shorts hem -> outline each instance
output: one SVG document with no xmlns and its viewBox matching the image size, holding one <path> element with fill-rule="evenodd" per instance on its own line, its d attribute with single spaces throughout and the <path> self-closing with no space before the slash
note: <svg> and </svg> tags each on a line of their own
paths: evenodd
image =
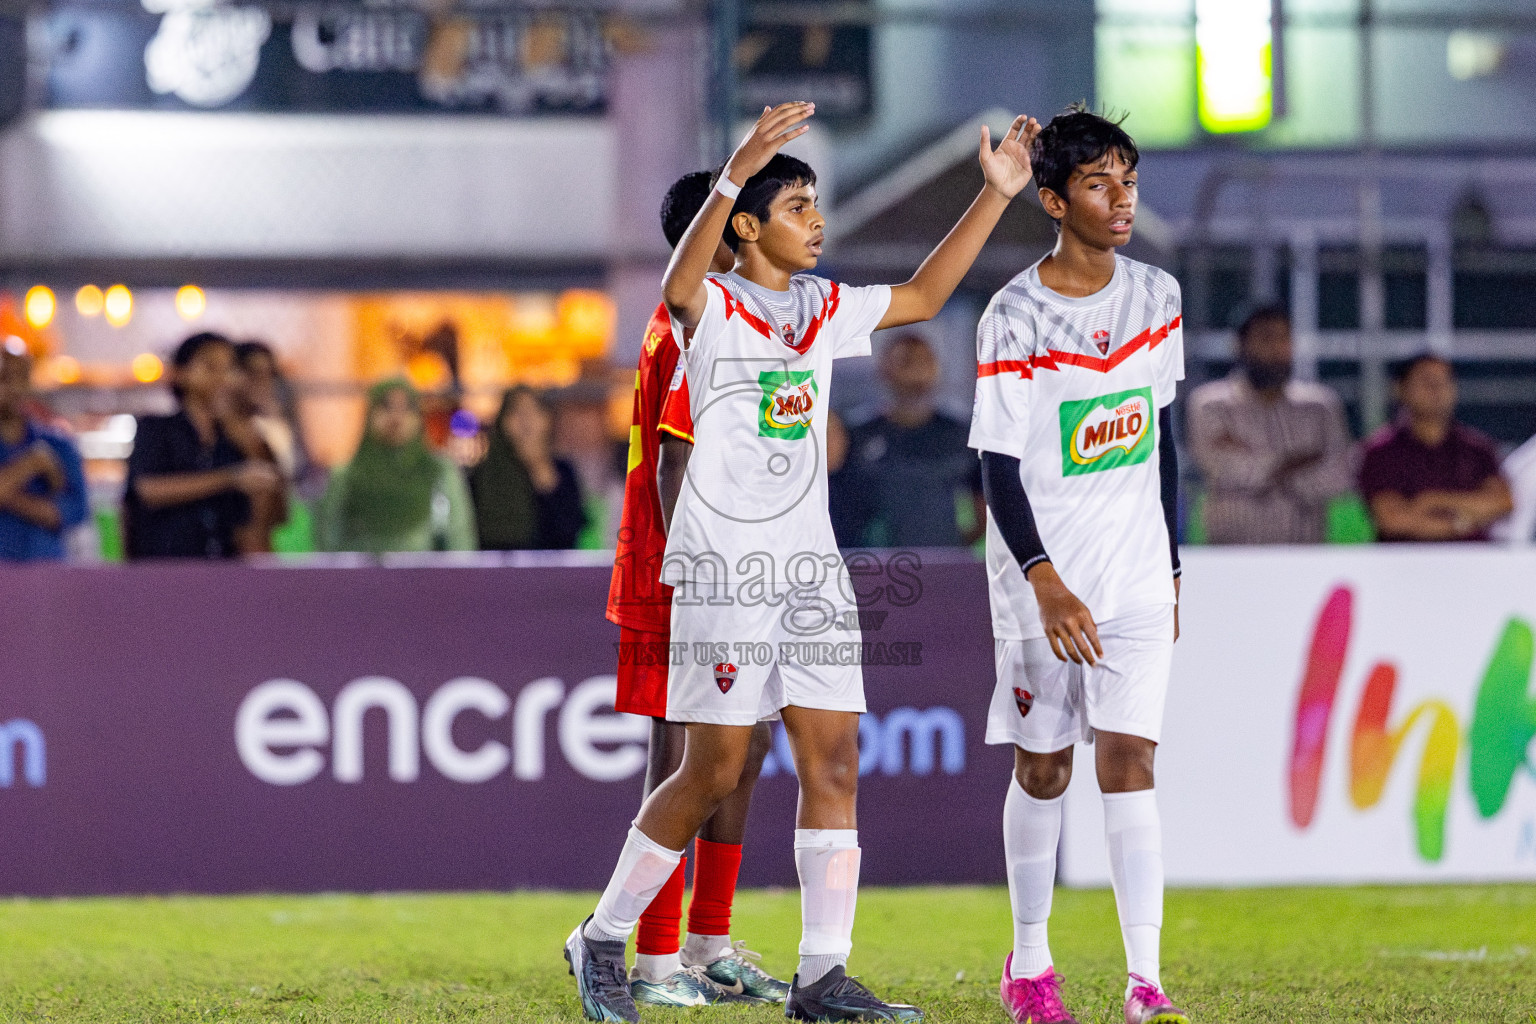
<svg viewBox="0 0 1536 1024">
<path fill-rule="evenodd" d="M 1030 753 L 1043 755 L 1056 753 L 1075 747 L 1078 743 L 1083 741 L 1083 737 L 1065 740 L 1065 745 L 1057 746 L 1051 744 L 1028 740 L 1012 735 L 1001 736 L 989 730 L 984 738 L 984 744 L 994 746 L 1007 745 L 1017 747 Z"/>
<path fill-rule="evenodd" d="M 778 706 L 776 710 L 781 713 L 787 707 L 795 707 L 810 710 L 821 710 L 847 712 L 862 714 L 867 713 L 867 702 L 863 701 L 853 702 L 838 702 L 832 701 L 820 703 L 804 703 L 793 701 L 788 701 Z"/>
<path fill-rule="evenodd" d="M 614 705 L 615 712 L 629 714 L 647 718 L 666 719 L 666 710 L 663 706 L 660 710 L 653 705 L 644 705 L 627 701 L 617 700 Z"/>
<path fill-rule="evenodd" d="M 705 724 L 748 727 L 754 726 L 760 721 L 765 720 L 754 714 L 745 715 L 716 712 L 700 712 L 672 709 L 664 716 L 666 721 L 678 724 Z"/>
<path fill-rule="evenodd" d="M 1130 735 L 1149 740 L 1154 743 L 1160 743 L 1160 728 L 1148 729 L 1144 724 L 1135 722 L 1110 720 L 1103 719 L 1095 720 L 1095 716 L 1090 713 L 1088 717 L 1089 726 L 1096 732 L 1112 732 Z"/>
</svg>

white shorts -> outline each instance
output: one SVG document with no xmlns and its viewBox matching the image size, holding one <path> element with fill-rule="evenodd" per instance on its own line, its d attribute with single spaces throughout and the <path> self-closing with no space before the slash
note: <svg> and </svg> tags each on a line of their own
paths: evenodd
<svg viewBox="0 0 1536 1024">
<path fill-rule="evenodd" d="M 1012 744 L 1031 752 L 1045 754 L 1067 749 L 1079 741 L 1092 742 L 1095 730 L 1124 733 L 1158 742 L 1171 670 L 1175 606 L 1166 604 L 1097 624 L 1103 655 L 1093 667 L 1057 659 L 1047 639 L 995 640 L 997 683 L 989 709 L 986 744 Z"/>
<path fill-rule="evenodd" d="M 784 706 L 863 713 L 866 709 L 861 666 L 862 643 L 856 605 L 846 597 L 834 579 L 816 588 L 778 593 L 770 600 L 746 605 L 730 594 L 730 603 L 711 604 L 685 584 L 675 588 L 670 631 L 674 654 L 669 671 L 666 720 L 747 726 L 777 717 Z"/>
</svg>

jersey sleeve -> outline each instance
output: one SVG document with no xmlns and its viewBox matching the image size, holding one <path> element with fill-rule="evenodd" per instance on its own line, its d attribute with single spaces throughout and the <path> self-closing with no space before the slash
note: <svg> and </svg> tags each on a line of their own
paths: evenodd
<svg viewBox="0 0 1536 1024">
<path fill-rule="evenodd" d="M 1157 408 L 1166 407 L 1174 401 L 1178 383 L 1185 378 L 1181 295 L 1178 282 L 1170 276 L 1164 279 L 1169 291 L 1164 312 L 1167 334 L 1153 351 L 1154 363 L 1154 386 Z"/>
<path fill-rule="evenodd" d="M 683 354 L 679 363 L 686 363 L 691 359 L 703 356 L 705 350 L 709 349 L 725 326 L 727 305 L 724 294 L 724 286 L 712 275 L 707 275 L 704 283 L 706 302 L 704 311 L 697 325 L 691 329 L 687 328 L 674 317 L 669 318 L 672 335 Z"/>
<path fill-rule="evenodd" d="M 689 443 L 694 443 L 694 426 L 691 414 L 690 395 L 683 361 L 678 359 L 670 385 L 662 403 L 657 429 Z"/>
<path fill-rule="evenodd" d="M 1027 448 L 1030 405 L 1034 388 L 1030 344 L 1019 336 L 1021 325 L 993 308 L 982 317 L 977 334 L 978 372 L 968 445 L 979 451 L 989 451 L 1022 459 Z"/>
<path fill-rule="evenodd" d="M 834 329 L 833 359 L 870 355 L 872 350 L 871 335 L 889 308 L 891 301 L 891 288 L 886 285 L 855 287 L 839 285 L 838 307 L 830 322 Z"/>
</svg>

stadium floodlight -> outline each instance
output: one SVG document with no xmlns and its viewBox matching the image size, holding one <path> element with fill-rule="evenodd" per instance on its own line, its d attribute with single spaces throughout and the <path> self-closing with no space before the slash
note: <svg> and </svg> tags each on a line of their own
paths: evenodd
<svg viewBox="0 0 1536 1024">
<path fill-rule="evenodd" d="M 1196 48 L 1199 120 L 1205 130 L 1214 134 L 1256 131 L 1269 125 L 1273 111 L 1273 67 L 1274 45 L 1271 0 L 1196 0 Z"/>
</svg>

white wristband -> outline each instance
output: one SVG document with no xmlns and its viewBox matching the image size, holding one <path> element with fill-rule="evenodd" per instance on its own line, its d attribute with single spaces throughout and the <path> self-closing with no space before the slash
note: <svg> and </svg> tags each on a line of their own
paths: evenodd
<svg viewBox="0 0 1536 1024">
<path fill-rule="evenodd" d="M 715 185 L 715 189 L 726 198 L 734 201 L 740 194 L 742 190 L 742 186 L 737 185 L 729 179 L 726 175 L 722 174 Z"/>
</svg>

